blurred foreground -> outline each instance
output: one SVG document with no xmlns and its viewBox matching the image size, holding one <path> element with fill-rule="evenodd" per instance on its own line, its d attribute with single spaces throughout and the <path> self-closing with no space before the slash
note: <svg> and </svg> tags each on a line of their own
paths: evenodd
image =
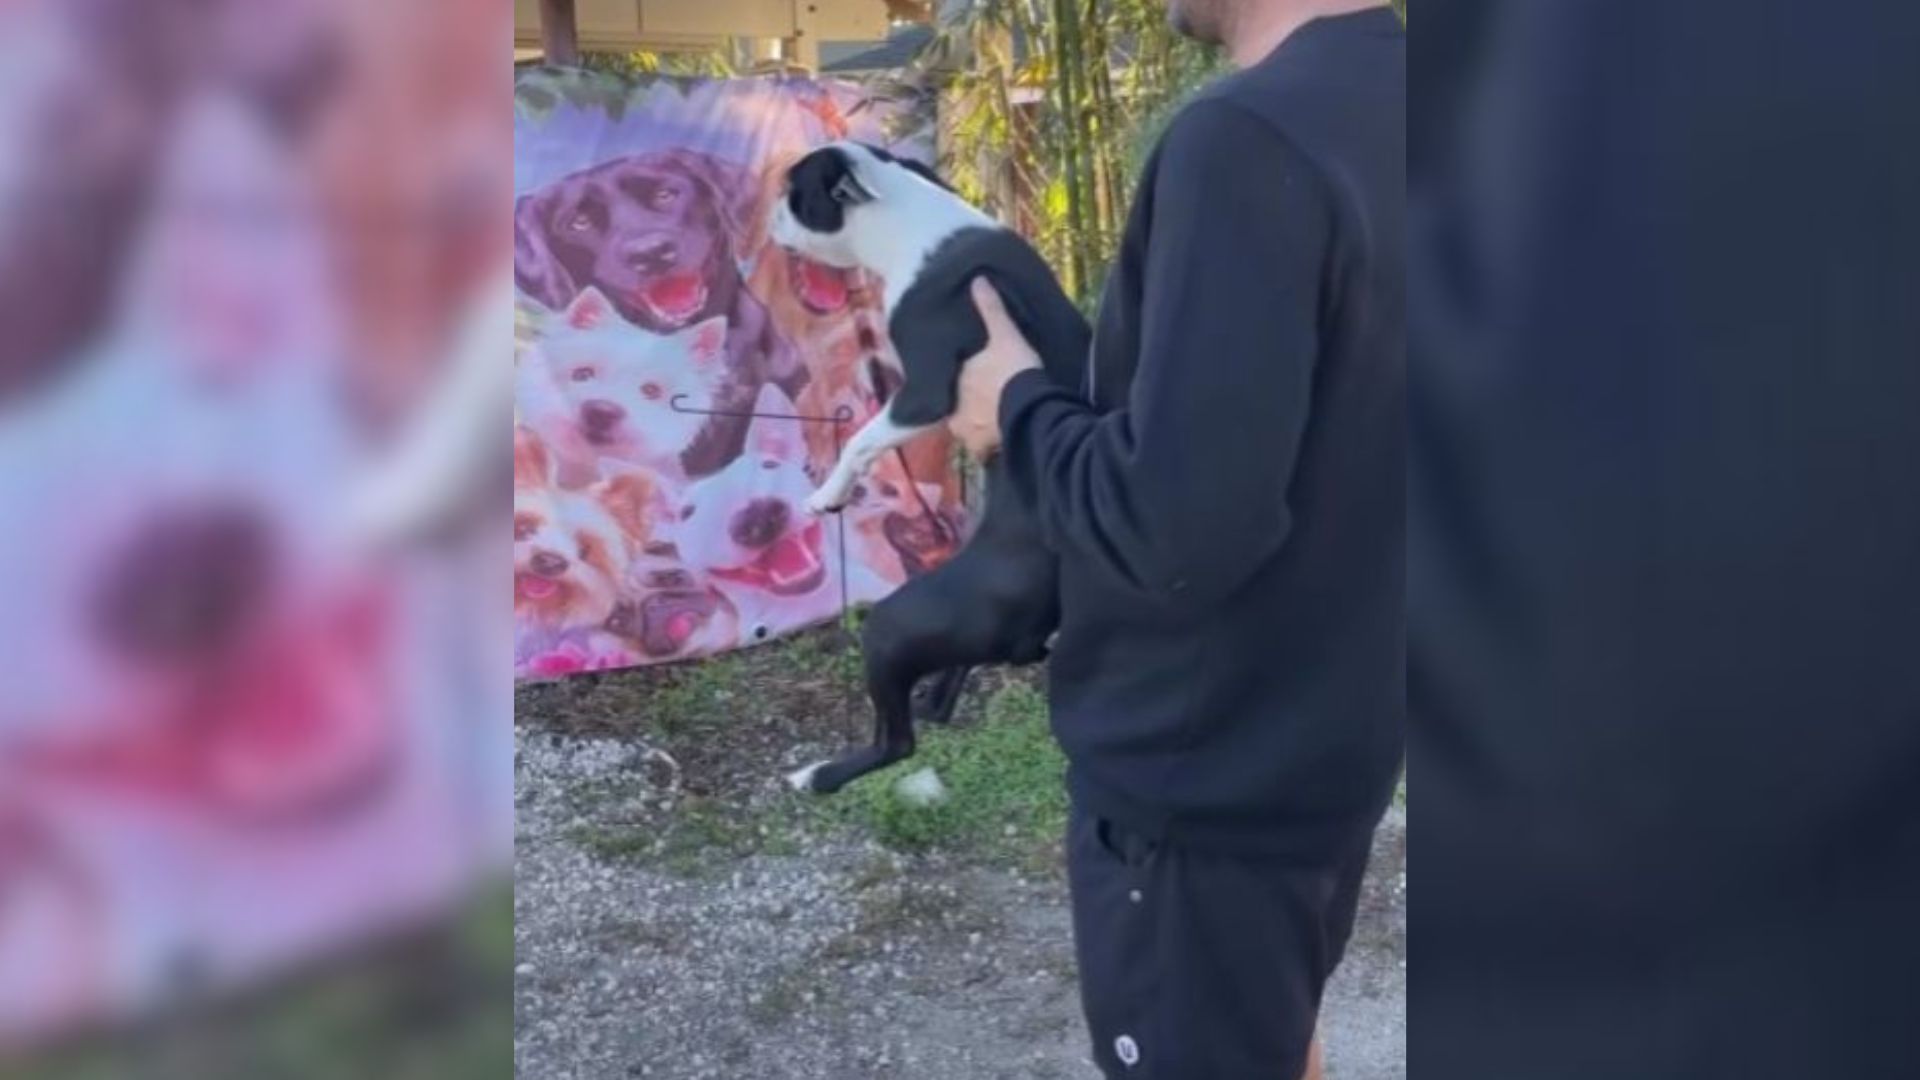
<svg viewBox="0 0 1920 1080">
<path fill-rule="evenodd" d="M 340 511 L 352 486 L 378 468 L 412 411 L 437 382 L 463 326 L 484 315 L 485 284 L 508 260 L 504 209 L 511 196 L 510 18 L 503 0 L 16 0 L 0 4 L 0 465 L 0 862 L 0 1073 L 35 1046 L 85 1075 L 306 1075 L 305 1057 L 284 1044 L 310 1038 L 313 1075 L 504 1075 L 509 920 L 470 914 L 512 860 L 510 610 L 491 602 L 489 511 L 507 497 L 505 415 L 497 486 L 431 494 L 447 509 L 405 550 L 359 545 Z M 411 1046 L 425 1030 L 453 1032 L 442 1007 L 498 1006 L 499 1046 L 445 1073 L 421 1072 L 428 1050 L 340 1062 L 338 1044 Z M 343 1001 L 386 1002 L 389 995 L 429 1004 L 369 1007 L 387 1035 L 338 1031 Z M 416 962 L 425 947 L 453 966 Z"/>
</svg>

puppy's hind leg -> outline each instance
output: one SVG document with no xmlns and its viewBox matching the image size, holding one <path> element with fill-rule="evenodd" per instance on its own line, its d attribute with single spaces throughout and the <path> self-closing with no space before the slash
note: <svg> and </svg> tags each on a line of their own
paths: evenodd
<svg viewBox="0 0 1920 1080">
<path fill-rule="evenodd" d="M 928 659 L 887 615 L 888 603 L 900 594 L 876 607 L 862 629 L 867 687 L 876 714 L 873 740 L 868 745 L 831 761 L 820 763 L 790 774 L 788 781 L 795 789 L 831 795 L 853 780 L 911 756 L 916 746 L 911 713 L 913 687 L 930 668 Z"/>
<path fill-rule="evenodd" d="M 838 511 L 851 499 L 855 486 L 881 456 L 934 428 L 936 424 L 912 425 L 895 422 L 891 407 L 877 414 L 862 427 L 848 443 L 829 477 L 807 501 L 807 509 L 816 514 Z"/>
<path fill-rule="evenodd" d="M 916 721 L 938 725 L 945 725 L 951 722 L 968 678 L 972 670 L 972 666 L 960 666 L 943 670 L 920 684 L 913 696 L 913 708 Z"/>
</svg>

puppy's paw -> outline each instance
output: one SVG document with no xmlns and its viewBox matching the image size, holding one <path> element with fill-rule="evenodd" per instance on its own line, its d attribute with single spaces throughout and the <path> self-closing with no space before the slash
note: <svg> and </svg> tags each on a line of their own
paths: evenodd
<svg viewBox="0 0 1920 1080">
<path fill-rule="evenodd" d="M 817 515 L 837 513 L 845 507 L 848 501 L 847 493 L 833 486 L 826 486 L 817 490 L 806 500 L 805 507 L 811 513 Z"/>
<path fill-rule="evenodd" d="M 805 793 L 814 793 L 813 781 L 816 773 L 830 762 L 824 760 L 812 764 L 788 774 L 786 778 L 788 785 L 797 791 Z"/>
</svg>

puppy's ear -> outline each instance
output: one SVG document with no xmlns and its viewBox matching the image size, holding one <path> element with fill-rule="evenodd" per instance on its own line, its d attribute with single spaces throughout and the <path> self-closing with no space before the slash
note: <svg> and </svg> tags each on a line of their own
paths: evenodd
<svg viewBox="0 0 1920 1080">
<path fill-rule="evenodd" d="M 703 152 L 681 149 L 662 151 L 658 159 L 667 162 L 705 187 L 726 232 L 737 250 L 744 250 L 750 238 L 758 192 L 748 169 Z"/>
<path fill-rule="evenodd" d="M 856 206 L 875 202 L 877 197 L 868 185 L 861 180 L 856 169 L 850 165 L 835 181 L 830 190 L 833 200 L 843 206 Z"/>
<path fill-rule="evenodd" d="M 525 194 L 515 204 L 515 281 L 522 291 L 550 309 L 558 310 L 572 298 L 576 290 L 575 282 L 552 250 L 548 221 L 556 194 L 550 191 Z"/>
</svg>

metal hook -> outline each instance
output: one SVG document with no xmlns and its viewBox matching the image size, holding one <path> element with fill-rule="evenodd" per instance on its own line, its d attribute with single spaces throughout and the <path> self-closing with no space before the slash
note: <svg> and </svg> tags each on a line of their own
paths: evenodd
<svg viewBox="0 0 1920 1080">
<path fill-rule="evenodd" d="M 694 408 L 683 404 L 686 394 L 676 394 L 669 402 L 670 408 L 681 414 L 752 419 L 781 419 L 807 423 L 831 423 L 837 426 L 852 422 L 854 414 L 850 406 L 840 405 L 832 416 L 814 416 L 790 413 L 774 413 L 749 410 L 741 411 Z"/>
<path fill-rule="evenodd" d="M 843 427 L 854 419 L 854 409 L 843 404 L 830 416 L 812 416 L 794 413 L 774 413 L 751 410 L 740 411 L 696 408 L 686 405 L 684 394 L 675 394 L 668 402 L 670 408 L 682 414 L 733 418 L 786 420 L 798 423 L 825 423 L 833 425 L 836 459 L 844 452 Z M 845 514 L 835 514 L 835 524 L 838 552 L 839 586 L 841 605 L 839 623 L 842 633 L 846 633 L 851 607 L 848 542 Z M 846 727 L 854 728 L 857 718 L 853 715 L 858 686 L 857 680 L 851 692 L 844 696 L 843 722 Z"/>
</svg>

